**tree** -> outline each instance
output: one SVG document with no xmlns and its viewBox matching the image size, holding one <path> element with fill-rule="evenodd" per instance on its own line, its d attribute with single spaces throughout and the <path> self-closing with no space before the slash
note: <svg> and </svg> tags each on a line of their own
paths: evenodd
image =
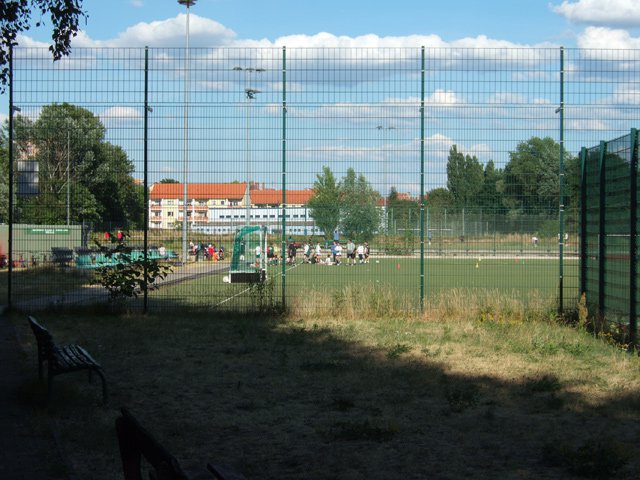
<svg viewBox="0 0 640 480">
<path fill-rule="evenodd" d="M 135 169 L 123 149 L 104 140 L 105 129 L 97 116 L 87 110 L 67 103 L 46 105 L 36 120 L 31 121 L 19 115 L 16 119 L 16 130 L 17 158 L 28 158 L 38 163 L 38 195 L 17 198 L 17 221 L 54 224 L 66 222 L 67 208 L 72 222 L 88 221 L 102 223 L 117 223 L 123 228 L 141 226 L 144 212 L 142 197 L 142 186 L 136 183 L 131 175 Z"/>
<path fill-rule="evenodd" d="M 465 155 L 457 150 L 457 146 L 453 145 L 450 149 L 447 165 L 447 186 L 449 191 L 452 195 L 456 206 L 461 207 L 472 206 L 477 200 L 477 196 L 482 189 L 483 183 L 483 167 L 475 156 Z"/>
<path fill-rule="evenodd" d="M 314 220 L 316 224 L 326 235 L 330 235 L 338 226 L 340 222 L 340 204 L 341 196 L 339 188 L 334 175 L 329 167 L 324 166 L 321 174 L 317 174 L 314 184 L 314 194 L 308 202 L 309 214 Z"/>
<path fill-rule="evenodd" d="M 55 61 L 69 54 L 71 49 L 71 39 L 77 35 L 80 19 L 88 17 L 82 6 L 83 0 L 3 0 L 0 4 L 0 91 L 4 91 L 9 79 L 9 54 L 11 47 L 17 45 L 17 34 L 30 30 L 32 11 L 41 18 L 48 14 L 52 25 L 52 44 L 49 48 Z M 37 20 L 34 26 L 39 27 L 44 20 Z"/>
<path fill-rule="evenodd" d="M 446 188 L 440 187 L 432 190 L 427 193 L 426 206 L 430 209 L 437 211 L 444 210 L 452 207 L 454 203 L 454 199 L 452 194 Z"/>
<path fill-rule="evenodd" d="M 340 217 L 342 227 L 346 236 L 361 241 L 370 240 L 378 230 L 380 225 L 380 214 L 377 204 L 379 198 L 379 194 L 367 181 L 364 175 L 357 176 L 353 169 L 349 168 L 340 185 L 341 195 L 340 209 L 341 213 Z"/>
<path fill-rule="evenodd" d="M 175 184 L 180 183 L 179 181 L 171 178 L 164 178 L 160 180 L 159 183 L 164 184 Z M 231 183 L 240 183 L 236 181 L 234 182 Z"/>
<path fill-rule="evenodd" d="M 543 138 L 533 137 L 527 141 L 519 143 L 515 151 L 510 153 L 510 159 L 505 168 L 504 173 L 505 191 L 504 199 L 506 206 L 512 210 L 527 211 L 541 211 L 552 212 L 558 208 L 559 200 L 559 160 L 560 148 L 559 144 L 549 137 Z M 566 164 L 571 165 L 575 160 L 566 151 L 564 157 Z"/>
<path fill-rule="evenodd" d="M 390 194 L 387 200 L 388 212 L 388 222 L 393 221 L 393 222 L 397 229 L 403 229 L 407 231 L 412 231 L 418 223 L 420 212 L 420 206 L 419 201 L 407 198 L 401 198 L 395 188 L 392 186 Z"/>
<path fill-rule="evenodd" d="M 489 160 L 486 164 L 484 170 L 482 187 L 478 197 L 478 206 L 494 213 L 503 213 L 504 208 L 502 200 L 502 195 L 504 191 L 504 187 L 503 170 L 496 168 L 493 160 Z"/>
</svg>

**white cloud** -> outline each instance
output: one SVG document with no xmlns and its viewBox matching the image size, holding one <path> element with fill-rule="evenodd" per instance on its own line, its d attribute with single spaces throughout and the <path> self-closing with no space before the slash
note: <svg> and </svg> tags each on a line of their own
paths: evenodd
<svg viewBox="0 0 640 480">
<path fill-rule="evenodd" d="M 563 16 L 573 22 L 594 25 L 611 25 L 632 27 L 635 26 L 640 26 L 640 11 L 637 0 L 580 0 L 571 2 L 565 0 L 560 5 L 551 7 L 555 12 Z"/>
<path fill-rule="evenodd" d="M 185 43 L 186 15 L 182 13 L 173 18 L 148 23 L 142 22 L 130 27 L 113 39 L 103 41 L 91 40 L 83 31 L 73 40 L 73 46 L 100 47 L 183 47 Z M 234 41 L 236 34 L 216 21 L 195 15 L 190 13 L 189 26 L 189 39 L 191 47 L 211 47 L 228 45 Z"/>
<path fill-rule="evenodd" d="M 142 118 L 142 114 L 139 108 L 127 107 L 120 106 L 116 107 L 112 107 L 105 110 L 99 114 L 100 118 L 106 127 L 108 123 L 128 121 L 134 121 Z"/>
<path fill-rule="evenodd" d="M 628 31 L 619 29 L 611 29 L 604 27 L 588 27 L 577 39 L 578 46 L 582 49 L 605 49 L 609 51 L 619 49 L 636 49 L 640 48 L 640 38 L 632 37 Z"/>
<path fill-rule="evenodd" d="M 458 97 L 456 93 L 452 91 L 446 91 L 442 89 L 437 89 L 427 98 L 425 100 L 427 104 L 431 104 L 448 105 L 459 104 L 463 101 Z"/>
<path fill-rule="evenodd" d="M 142 0 L 131 0 L 131 5 L 137 8 L 140 8 L 144 6 L 144 1 Z"/>
</svg>

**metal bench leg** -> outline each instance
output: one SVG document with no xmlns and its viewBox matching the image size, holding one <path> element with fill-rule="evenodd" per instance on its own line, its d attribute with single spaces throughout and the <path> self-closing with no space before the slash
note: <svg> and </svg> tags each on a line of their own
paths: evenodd
<svg viewBox="0 0 640 480">
<path fill-rule="evenodd" d="M 52 375 L 48 375 L 47 382 L 47 402 L 50 403 L 52 395 L 53 380 L 53 376 Z"/>
<path fill-rule="evenodd" d="M 95 369 L 96 372 L 100 377 L 102 385 L 102 389 L 103 405 L 106 405 L 108 398 L 108 392 L 107 387 L 106 380 L 103 373 L 100 369 Z"/>
</svg>

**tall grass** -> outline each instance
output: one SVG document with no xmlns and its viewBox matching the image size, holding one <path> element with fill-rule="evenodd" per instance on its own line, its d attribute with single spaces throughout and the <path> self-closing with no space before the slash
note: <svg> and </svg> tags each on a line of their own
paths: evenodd
<svg viewBox="0 0 640 480">
<path fill-rule="evenodd" d="M 526 299 L 518 298 L 515 293 L 494 289 L 453 289 L 438 293 L 426 299 L 422 312 L 415 306 L 415 296 L 374 285 L 351 285 L 332 292 L 323 290 L 315 291 L 312 295 L 293 297 L 288 305 L 289 313 L 293 318 L 338 318 L 348 320 L 367 318 L 375 319 L 396 318 L 435 320 L 450 320 L 473 319 L 483 321 L 518 323 L 529 321 L 550 320 L 555 318 L 556 303 L 546 295 L 541 295 L 535 291 L 531 292 Z"/>
</svg>

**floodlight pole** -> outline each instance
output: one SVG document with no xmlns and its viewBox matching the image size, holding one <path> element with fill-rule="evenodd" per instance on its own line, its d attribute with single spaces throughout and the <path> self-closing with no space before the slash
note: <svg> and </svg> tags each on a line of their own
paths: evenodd
<svg viewBox="0 0 640 480">
<path fill-rule="evenodd" d="M 188 185 L 189 152 L 188 137 L 188 113 L 189 91 L 189 31 L 190 9 L 196 2 L 196 0 L 178 0 L 178 4 L 186 6 L 186 35 L 184 91 L 184 134 L 183 157 L 183 209 L 182 232 L 182 258 L 185 265 L 188 263 L 187 237 L 188 226 L 187 221 Z"/>
<path fill-rule="evenodd" d="M 245 71 L 245 86 L 246 112 L 245 119 L 246 123 L 245 128 L 246 132 L 245 136 L 246 140 L 245 151 L 245 173 L 247 188 L 247 195 L 245 219 L 245 225 L 250 226 L 251 199 L 250 195 L 251 183 L 251 138 L 250 134 L 251 126 L 251 100 L 255 99 L 256 94 L 261 93 L 260 90 L 250 87 L 249 74 L 254 72 L 259 73 L 264 72 L 265 69 L 253 67 L 243 67 L 237 66 L 232 69 L 234 71 Z"/>
<path fill-rule="evenodd" d="M 379 125 L 375 128 L 382 132 L 382 137 L 383 143 L 382 147 L 383 159 L 383 191 L 385 218 L 384 227 L 385 225 L 385 233 L 388 233 L 388 199 L 390 194 L 388 182 L 388 153 L 387 151 L 388 135 L 389 130 L 393 130 L 396 128 L 392 126 Z"/>
<path fill-rule="evenodd" d="M 67 134 L 67 174 L 66 197 L 67 202 L 66 209 L 66 225 L 69 226 L 70 224 L 70 132 L 68 129 Z"/>
</svg>

